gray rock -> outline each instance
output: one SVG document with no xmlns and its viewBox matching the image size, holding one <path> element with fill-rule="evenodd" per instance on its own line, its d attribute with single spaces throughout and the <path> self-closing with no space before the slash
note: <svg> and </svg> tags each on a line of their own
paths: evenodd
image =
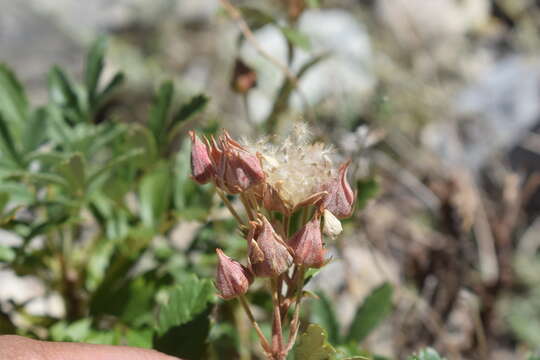
<svg viewBox="0 0 540 360">
<path fill-rule="evenodd" d="M 532 60 L 519 56 L 511 56 L 496 62 L 482 74 L 476 82 L 461 91 L 456 98 L 455 105 L 455 114 L 458 122 L 436 123 L 428 127 L 424 135 L 424 142 L 438 153 L 443 159 L 452 164 L 460 164 L 474 170 L 479 169 L 490 157 L 498 152 L 507 150 L 515 146 L 540 119 L 540 60 Z"/>
</svg>

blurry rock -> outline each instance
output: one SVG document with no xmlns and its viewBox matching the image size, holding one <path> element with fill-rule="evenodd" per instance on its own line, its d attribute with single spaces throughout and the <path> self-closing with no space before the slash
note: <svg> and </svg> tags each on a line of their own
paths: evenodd
<svg viewBox="0 0 540 360">
<path fill-rule="evenodd" d="M 30 3 L 33 7 L 35 11 L 46 15 L 57 22 L 59 26 L 70 32 L 76 38 L 87 40 L 92 40 L 95 35 L 106 30 L 119 28 L 127 25 L 135 18 L 142 20 L 147 19 L 154 19 L 160 15 L 164 7 L 167 6 L 166 0 L 157 0 L 149 2 L 142 0 L 95 0 L 89 1 L 67 0 L 24 0 L 23 2 Z"/>
<path fill-rule="evenodd" d="M 10 270 L 2 270 L 0 273 L 0 284 L 2 284 L 2 290 L 0 294 L 0 304 L 9 302 L 13 302 L 17 304 L 25 303 L 25 308 L 28 313 L 41 316 L 45 315 L 59 317 L 64 316 L 64 305 L 60 296 L 55 293 L 51 293 L 45 288 L 43 284 L 37 277 L 29 276 L 20 277 Z"/>
<path fill-rule="evenodd" d="M 45 86 L 46 79 L 45 74 L 52 65 L 56 64 L 72 72 L 79 70 L 83 52 L 80 46 L 67 34 L 60 29 L 52 18 L 37 13 L 30 5 L 29 0 L 0 0 L 0 53 L 0 61 L 6 63 L 16 72 L 18 77 L 26 86 L 29 93 L 34 100 L 42 102 L 46 95 Z"/>
<path fill-rule="evenodd" d="M 450 164 L 460 164 L 477 171 L 486 161 L 491 156 L 501 150 L 507 150 L 517 144 L 530 130 L 540 118 L 540 60 L 531 60 L 516 56 L 511 56 L 500 60 L 484 71 L 476 82 L 463 90 L 456 98 L 455 107 L 457 122 L 435 123 L 427 127 L 423 137 L 424 142 Z"/>
<path fill-rule="evenodd" d="M 315 104 L 323 100 L 334 99 L 339 100 L 348 95 L 361 98 L 372 90 L 375 84 L 375 80 L 372 69 L 372 53 L 370 39 L 364 26 L 352 15 L 344 10 L 333 9 L 329 10 L 311 10 L 304 12 L 299 21 L 299 31 L 309 38 L 311 46 L 309 52 L 297 48 L 297 55 L 293 62 L 292 68 L 296 71 L 305 63 L 314 56 L 328 52 L 331 56 L 311 68 L 300 81 L 300 86 L 310 104 Z M 259 54 L 249 43 L 245 43 L 241 51 L 242 58 L 258 72 L 258 86 L 250 95 L 250 111 L 256 121 L 261 121 L 269 112 L 272 100 L 284 77 L 283 71 Z M 255 35 L 261 46 L 276 59 L 285 65 L 287 52 L 286 41 L 280 31 L 275 26 L 266 26 L 257 31 Z M 298 108 L 302 105 L 298 98 L 293 98 L 293 106 Z M 359 102 L 353 102 L 359 106 Z"/>
<path fill-rule="evenodd" d="M 383 0 L 382 0 L 377 2 L 377 13 L 382 23 L 388 27 L 404 48 L 424 46 L 431 43 L 437 43 L 443 46 L 448 46 L 442 41 L 462 36 L 469 31 L 478 29 L 488 22 L 490 10 L 490 0 Z"/>
</svg>

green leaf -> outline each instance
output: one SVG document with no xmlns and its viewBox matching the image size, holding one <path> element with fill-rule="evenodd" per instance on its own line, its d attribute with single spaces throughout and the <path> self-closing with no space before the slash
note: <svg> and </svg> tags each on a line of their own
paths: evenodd
<svg viewBox="0 0 540 360">
<path fill-rule="evenodd" d="M 319 8 L 320 6 L 320 0 L 308 0 L 306 1 L 308 6 L 308 7 L 313 8 Z"/>
<path fill-rule="evenodd" d="M 390 313 L 392 306 L 392 295 L 393 291 L 392 287 L 389 283 L 385 283 L 372 291 L 357 309 L 355 316 L 352 322 L 346 337 L 346 342 L 360 342 L 375 329 L 384 318 Z"/>
<path fill-rule="evenodd" d="M 98 94 L 95 100 L 94 105 L 94 106 L 98 106 L 103 105 L 103 104 L 107 99 L 125 80 L 125 76 L 122 72 L 117 72 L 113 77 L 110 82 L 106 85 L 102 92 Z"/>
<path fill-rule="evenodd" d="M 445 358 L 441 357 L 437 352 L 437 351 L 429 347 L 422 350 L 417 354 L 408 357 L 408 360 L 445 360 Z"/>
<path fill-rule="evenodd" d="M 8 203 L 10 199 L 10 194 L 7 192 L 0 192 L 0 214 L 4 210 Z"/>
<path fill-rule="evenodd" d="M 14 163 L 19 165 L 21 168 L 24 164 L 15 145 L 8 123 L 4 119 L 2 113 L 0 113 L 0 148 L 2 152 L 9 156 Z"/>
<path fill-rule="evenodd" d="M 266 25 L 271 24 L 276 22 L 275 18 L 269 14 L 258 9 L 253 7 L 249 7 L 240 7 L 239 9 L 243 17 L 246 21 L 249 27 L 252 31 L 256 31 Z"/>
<path fill-rule="evenodd" d="M 84 194 L 86 186 L 86 177 L 85 162 L 81 154 L 77 153 L 68 158 L 67 160 L 60 164 L 58 171 L 62 175 L 69 185 L 71 192 L 77 196 L 81 196 Z"/>
<path fill-rule="evenodd" d="M 359 210 L 363 209 L 367 204 L 368 201 L 373 198 L 379 193 L 380 189 L 379 184 L 375 178 L 369 178 L 367 179 L 360 180 L 356 183 L 358 194 L 356 204 L 356 209 Z"/>
<path fill-rule="evenodd" d="M 142 154 L 137 159 L 137 163 L 142 167 L 150 166 L 156 163 L 157 155 L 157 148 L 156 141 L 149 129 L 138 124 L 131 124 L 129 131 L 129 135 L 127 140 L 130 147 L 134 148 L 138 148 L 142 150 Z"/>
<path fill-rule="evenodd" d="M 190 101 L 182 105 L 178 112 L 175 114 L 169 127 L 169 140 L 172 140 L 177 134 L 180 131 L 181 127 L 185 122 L 198 113 L 204 110 L 209 100 L 207 96 L 203 94 L 199 94 L 191 98 Z"/>
<path fill-rule="evenodd" d="M 137 157 L 143 154 L 143 149 L 131 149 L 125 153 L 117 156 L 111 159 L 88 177 L 88 187 L 101 176 L 109 171 L 114 169 L 120 165 Z"/>
<path fill-rule="evenodd" d="M 144 225 L 153 228 L 157 227 L 163 218 L 164 218 L 169 207 L 171 195 L 171 185 L 172 177 L 169 168 L 165 163 L 157 166 L 154 170 L 150 172 L 142 179 L 139 187 L 139 191 L 141 211 L 141 217 Z"/>
<path fill-rule="evenodd" d="M 160 144 L 168 127 L 168 115 L 172 103 L 174 92 L 174 84 L 170 81 L 165 81 L 160 87 L 150 110 L 149 127 L 154 135 L 157 144 Z"/>
<path fill-rule="evenodd" d="M 125 337 L 126 345 L 135 347 L 144 348 L 148 348 L 148 349 L 152 348 L 152 341 L 154 333 L 152 329 L 145 329 L 139 330 L 129 329 L 127 332 Z"/>
<path fill-rule="evenodd" d="M 153 343 L 153 348 L 164 353 L 184 359 L 207 359 L 207 344 L 210 331 L 210 320 L 209 316 L 211 309 L 209 305 L 205 311 L 196 316 L 194 319 L 182 325 L 172 327 L 164 334 L 160 336 L 154 336 Z"/>
<path fill-rule="evenodd" d="M 304 50 L 308 51 L 311 47 L 311 43 L 309 38 L 306 34 L 302 33 L 295 29 L 288 27 L 281 27 L 280 29 L 289 42 L 298 47 Z"/>
<path fill-rule="evenodd" d="M 135 322 L 139 323 L 144 320 L 147 314 L 151 313 L 153 300 L 156 292 L 156 287 L 155 283 L 146 280 L 142 277 L 137 278 L 129 284 L 129 298 L 122 310 L 121 318 L 124 322 L 129 323 Z"/>
<path fill-rule="evenodd" d="M 308 284 L 313 278 L 314 277 L 319 273 L 321 269 L 315 268 L 311 268 L 307 270 L 304 275 L 304 285 Z"/>
<path fill-rule="evenodd" d="M 315 323 L 320 324 L 323 328 L 327 330 L 328 334 L 328 338 L 331 344 L 336 345 L 341 344 L 340 337 L 340 329 L 339 322 L 335 313 L 333 305 L 331 300 L 327 297 L 325 293 L 321 292 L 317 292 L 318 300 L 313 301 L 312 316 L 311 320 Z"/>
<path fill-rule="evenodd" d="M 27 117 L 28 103 L 24 90 L 13 72 L 4 64 L 0 64 L 0 111 L 5 117 L 7 121 L 17 126 L 21 127 L 24 123 Z"/>
<path fill-rule="evenodd" d="M 54 66 L 49 73 L 48 79 L 49 85 L 49 94 L 51 101 L 60 106 L 68 109 L 74 113 L 78 113 L 80 109 L 79 108 L 77 93 L 69 77 L 64 73 L 62 69 L 57 66 Z"/>
<path fill-rule="evenodd" d="M 314 324 L 310 324 L 305 333 L 300 336 L 294 350 L 295 360 L 331 360 L 336 356 L 336 351 L 327 341 L 326 331 L 318 325 Z"/>
<path fill-rule="evenodd" d="M 67 322 L 62 321 L 55 324 L 50 328 L 50 335 L 53 341 L 74 341 L 76 342 L 85 340 L 91 331 L 91 325 L 92 319 L 86 318 L 74 322 L 70 324 L 65 323 Z"/>
<path fill-rule="evenodd" d="M 45 140 L 47 136 L 47 111 L 45 107 L 41 107 L 34 111 L 31 115 L 27 124 L 24 130 L 23 141 L 23 145 L 25 156 L 30 152 L 36 150 Z"/>
<path fill-rule="evenodd" d="M 207 279 L 199 279 L 196 275 L 192 274 L 191 276 L 186 277 L 184 281 L 172 289 L 169 293 L 169 299 L 168 303 L 160 308 L 157 327 L 158 333 L 160 336 L 165 334 L 171 328 L 185 324 L 192 320 L 206 309 L 209 303 L 213 301 L 215 290 L 211 281 Z"/>
<path fill-rule="evenodd" d="M 210 329 L 210 320 L 209 315 L 212 309 L 215 290 L 211 281 L 207 279 L 199 279 L 196 275 L 192 274 L 183 279 L 183 281 L 169 292 L 169 300 L 166 305 L 162 306 L 159 312 L 157 327 L 158 335 L 154 337 L 154 348 L 167 354 L 189 359 L 200 359 L 205 358 L 206 344 Z"/>
<path fill-rule="evenodd" d="M 15 250 L 8 246 L 4 245 L 0 245 L 0 263 L 2 262 L 6 262 L 8 263 L 14 260 L 16 256 L 16 254 Z"/>
<path fill-rule="evenodd" d="M 87 56 L 85 70 L 85 85 L 87 89 L 90 102 L 91 105 L 95 104 L 95 100 L 100 77 L 103 70 L 104 64 L 104 57 L 107 45 L 107 41 L 105 37 L 99 37 L 93 44 Z"/>
</svg>

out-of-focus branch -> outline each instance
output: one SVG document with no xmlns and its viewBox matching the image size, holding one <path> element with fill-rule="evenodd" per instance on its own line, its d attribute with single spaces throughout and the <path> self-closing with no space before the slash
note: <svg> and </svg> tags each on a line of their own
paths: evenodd
<svg viewBox="0 0 540 360">
<path fill-rule="evenodd" d="M 277 59 L 265 50 L 260 44 L 246 22 L 241 13 L 238 9 L 227 0 L 220 0 L 220 2 L 225 9 L 229 15 L 237 24 L 240 30 L 244 36 L 257 51 L 269 61 L 282 70 L 283 72 L 295 87 L 296 89 L 298 86 L 298 79 L 286 65 L 282 63 Z"/>
</svg>

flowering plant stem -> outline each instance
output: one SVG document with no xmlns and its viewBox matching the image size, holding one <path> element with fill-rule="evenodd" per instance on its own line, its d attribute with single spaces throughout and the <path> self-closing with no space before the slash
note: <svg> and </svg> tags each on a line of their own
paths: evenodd
<svg viewBox="0 0 540 360">
<path fill-rule="evenodd" d="M 219 196 L 238 223 L 240 229 L 247 242 L 247 266 L 226 255 L 221 248 L 216 249 L 218 260 L 216 276 L 216 286 L 220 296 L 226 300 L 238 297 L 241 304 L 256 332 L 268 360 L 285 360 L 294 345 L 299 329 L 305 270 L 309 268 L 321 268 L 326 264 L 323 234 L 334 237 L 340 233 L 341 227 L 338 218 L 351 216 L 356 196 L 345 179 L 350 162 L 346 162 L 337 169 L 328 158 L 329 151 L 322 143 L 309 145 L 298 137 L 288 139 L 280 149 L 267 149 L 266 155 L 258 151 L 253 152 L 233 139 L 225 130 L 217 139 L 213 137 L 202 140 L 190 131 L 192 143 L 191 164 L 193 179 L 200 184 L 213 183 Z M 267 279 L 272 303 L 271 327 L 272 331 L 270 340 L 265 336 L 255 318 L 245 295 L 255 277 Z M 244 206 L 244 212 L 238 212 L 227 195 L 237 195 L 237 200 Z M 284 340 L 284 332 L 288 327 L 288 339 Z M 294 313 L 289 320 L 290 309 Z"/>
</svg>

